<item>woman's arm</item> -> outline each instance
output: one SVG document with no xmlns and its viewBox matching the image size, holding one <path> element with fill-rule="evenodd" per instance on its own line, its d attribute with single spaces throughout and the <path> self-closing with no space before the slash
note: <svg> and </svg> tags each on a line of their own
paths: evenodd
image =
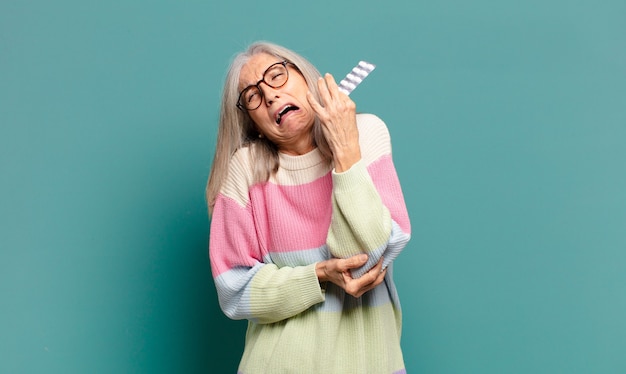
<svg viewBox="0 0 626 374">
<path fill-rule="evenodd" d="M 249 206 L 242 206 L 229 197 L 218 195 L 212 217 L 209 247 L 211 266 L 221 308 L 228 317 L 234 319 L 248 319 L 258 323 L 271 323 L 291 317 L 324 300 L 323 294 L 318 280 L 314 263 L 308 266 L 290 267 L 283 267 L 279 269 L 276 265 L 264 263 Z"/>
<path fill-rule="evenodd" d="M 332 259 L 320 261 L 306 266 L 277 268 L 277 265 L 264 263 L 258 259 L 258 243 L 252 230 L 246 229 L 245 216 L 249 215 L 222 197 L 218 196 L 211 225 L 210 256 L 213 274 L 221 308 L 228 317 L 234 319 L 248 319 L 258 323 L 273 323 L 293 316 L 324 300 L 324 296 L 320 283 L 331 282 L 339 286 L 352 296 L 358 297 L 382 283 L 386 274 L 382 267 L 382 261 L 361 277 L 354 280 L 349 271 L 363 266 L 369 260 L 365 254 L 344 259 Z"/>
<path fill-rule="evenodd" d="M 361 114 L 359 118 L 360 141 L 363 155 L 362 159 L 346 172 L 333 174 L 333 214 L 327 240 L 330 251 L 333 255 L 344 258 L 359 253 L 367 253 L 370 260 L 361 268 L 353 271 L 353 276 L 358 277 L 373 267 L 384 256 L 384 269 L 396 258 L 410 238 L 410 223 L 398 177 L 391 156 L 391 145 L 388 131 L 384 123 L 375 115 Z"/>
<path fill-rule="evenodd" d="M 381 268 L 373 269 L 371 274 L 355 280 L 350 275 L 350 270 L 364 265 L 368 258 L 327 259 L 323 253 L 319 252 L 319 258 L 312 258 L 310 265 L 293 267 L 279 267 L 272 263 L 261 247 L 248 193 L 249 177 L 246 171 L 248 158 L 236 154 L 231 163 L 231 170 L 228 178 L 217 197 L 212 216 L 209 249 L 212 270 L 221 308 L 227 316 L 233 319 L 248 319 L 258 323 L 272 323 L 291 317 L 325 300 L 320 283 L 329 281 L 335 283 L 354 296 L 359 295 L 374 287 L 382 282 Z"/>
<path fill-rule="evenodd" d="M 336 83 L 330 73 L 317 81 L 320 94 L 319 103 L 310 92 L 307 99 L 320 120 L 324 133 L 333 154 L 333 213 L 327 243 L 331 254 L 342 259 L 361 253 L 366 253 L 370 257 L 363 267 L 352 272 L 353 277 L 360 277 L 377 263 L 385 255 L 384 267 L 394 260 L 410 239 L 410 226 L 402 193 L 391 157 L 391 146 L 389 134 L 384 122 L 374 115 L 360 115 L 357 122 L 356 104 L 346 95 L 339 91 Z"/>
</svg>

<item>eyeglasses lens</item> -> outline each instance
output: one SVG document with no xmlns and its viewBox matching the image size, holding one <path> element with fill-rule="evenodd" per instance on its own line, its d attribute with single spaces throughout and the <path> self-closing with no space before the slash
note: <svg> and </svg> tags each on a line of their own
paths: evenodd
<svg viewBox="0 0 626 374">
<path fill-rule="evenodd" d="M 263 94 L 259 87 L 260 83 L 264 83 L 273 88 L 278 88 L 284 85 L 288 79 L 288 72 L 285 64 L 281 62 L 270 66 L 265 72 L 261 81 L 255 85 L 250 86 L 243 91 L 240 97 L 241 103 L 247 110 L 252 110 L 256 109 L 261 105 L 263 98 Z"/>
</svg>

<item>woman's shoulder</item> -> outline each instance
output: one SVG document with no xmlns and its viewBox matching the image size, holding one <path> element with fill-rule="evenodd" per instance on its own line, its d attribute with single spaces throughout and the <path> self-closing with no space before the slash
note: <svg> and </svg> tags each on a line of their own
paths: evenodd
<svg viewBox="0 0 626 374">
<path fill-rule="evenodd" d="M 387 126 L 384 121 L 375 114 L 365 113 L 357 114 L 357 124 L 359 131 L 359 140 L 361 148 L 362 157 L 368 165 L 373 162 L 386 155 L 391 154 L 391 146 L 390 135 Z"/>
<path fill-rule="evenodd" d="M 245 204 L 248 198 L 248 192 L 252 183 L 252 178 L 253 172 L 250 157 L 250 150 L 247 145 L 236 150 L 232 156 L 229 163 L 228 172 L 226 179 L 222 185 L 221 194 L 227 196 Z"/>
<path fill-rule="evenodd" d="M 377 114 L 369 113 L 358 113 L 356 114 L 357 118 L 357 123 L 360 125 L 365 124 L 369 124 L 375 126 L 379 126 L 386 127 L 386 125 L 383 120 L 376 115 Z"/>
</svg>

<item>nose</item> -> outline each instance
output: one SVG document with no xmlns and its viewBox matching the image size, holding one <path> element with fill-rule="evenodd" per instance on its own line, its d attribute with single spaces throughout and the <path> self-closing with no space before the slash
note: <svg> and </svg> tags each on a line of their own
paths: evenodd
<svg viewBox="0 0 626 374">
<path fill-rule="evenodd" d="M 267 106 L 271 106 L 275 99 L 279 98 L 279 89 L 270 86 L 264 82 L 260 82 L 262 83 L 259 86 L 259 90 L 261 91 L 262 95 Z"/>
</svg>

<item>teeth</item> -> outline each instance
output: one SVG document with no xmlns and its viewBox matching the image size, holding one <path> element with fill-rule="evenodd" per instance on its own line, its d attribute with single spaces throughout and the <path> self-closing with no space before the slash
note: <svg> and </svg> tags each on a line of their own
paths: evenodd
<svg viewBox="0 0 626 374">
<path fill-rule="evenodd" d="M 280 124 L 282 117 L 282 116 L 292 108 L 294 108 L 294 106 L 292 105 L 286 105 L 278 114 L 276 119 L 276 123 L 279 124 Z"/>
</svg>

